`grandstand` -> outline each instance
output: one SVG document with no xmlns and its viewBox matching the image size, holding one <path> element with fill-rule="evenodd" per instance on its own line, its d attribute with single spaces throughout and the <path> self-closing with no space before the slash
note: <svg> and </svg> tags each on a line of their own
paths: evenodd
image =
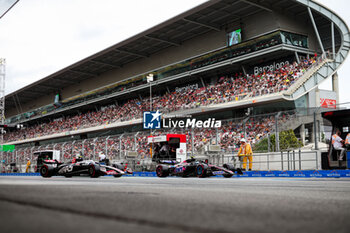
<svg viewBox="0 0 350 233">
<path fill-rule="evenodd" d="M 20 0 L 7 0 L 9 1 L 4 1 L 1 3 L 0 4 L 0 19 L 4 17 L 18 2 Z"/>
<path fill-rule="evenodd" d="M 276 125 L 281 129 L 291 128 L 298 132 L 302 141 L 305 128 L 312 132 L 312 120 L 301 123 L 295 113 L 304 109 L 321 107 L 320 98 L 334 104 L 339 102 L 337 70 L 347 56 L 350 48 L 349 29 L 342 19 L 329 9 L 312 0 L 263 0 L 215 0 L 209 1 L 128 39 L 97 53 L 6 96 L 6 119 L 8 125 L 23 124 L 25 128 L 8 130 L 4 137 L 5 143 L 18 145 L 18 156 L 6 156 L 10 160 L 23 160 L 35 150 L 42 148 L 61 150 L 65 158 L 69 159 L 77 153 L 82 153 L 87 158 L 94 158 L 101 150 L 113 159 L 121 159 L 131 151 L 136 151 L 140 159 L 151 157 L 146 141 L 149 131 L 142 130 L 142 113 L 150 109 L 149 86 L 146 76 L 152 72 L 155 78 L 152 84 L 152 107 L 166 114 L 190 114 L 199 118 L 215 117 L 224 121 L 220 129 L 172 129 L 172 132 L 188 134 L 188 152 L 202 154 L 206 145 L 217 144 L 224 152 L 233 153 L 241 137 L 247 137 L 253 144 L 276 130 Z M 328 93 L 318 89 L 318 84 L 329 77 L 333 79 L 333 91 Z M 154 136 L 166 132 L 163 129 L 153 132 Z"/>
</svg>

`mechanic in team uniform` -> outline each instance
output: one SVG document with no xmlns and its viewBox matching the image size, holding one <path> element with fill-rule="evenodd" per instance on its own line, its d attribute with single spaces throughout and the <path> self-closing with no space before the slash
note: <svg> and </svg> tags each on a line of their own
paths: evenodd
<svg viewBox="0 0 350 233">
<path fill-rule="evenodd" d="M 337 129 L 336 132 L 336 134 L 332 135 L 332 144 L 334 149 L 336 150 L 340 150 L 341 152 L 338 159 L 341 161 L 342 161 L 345 154 L 346 150 L 343 146 L 344 140 L 340 137 L 341 133 L 339 129 Z"/>
<path fill-rule="evenodd" d="M 348 133 L 345 140 L 345 146 L 347 150 L 350 150 L 350 133 Z"/>
<path fill-rule="evenodd" d="M 169 145 L 165 143 L 162 143 L 159 152 L 161 158 L 168 158 L 169 156 Z"/>
<path fill-rule="evenodd" d="M 106 155 L 102 152 L 100 152 L 99 155 L 99 162 L 105 162 L 106 158 Z"/>
<path fill-rule="evenodd" d="M 104 165 L 110 165 L 109 160 L 103 152 L 100 152 L 99 155 L 99 162 Z"/>
<path fill-rule="evenodd" d="M 252 169 L 252 165 L 253 159 L 252 154 L 252 149 L 249 143 L 248 144 L 244 138 L 243 137 L 240 141 L 241 144 L 238 153 L 238 155 L 240 159 L 240 161 L 243 161 L 243 170 L 246 170 L 247 160 L 248 158 L 249 162 L 249 171 L 253 170 Z"/>
</svg>

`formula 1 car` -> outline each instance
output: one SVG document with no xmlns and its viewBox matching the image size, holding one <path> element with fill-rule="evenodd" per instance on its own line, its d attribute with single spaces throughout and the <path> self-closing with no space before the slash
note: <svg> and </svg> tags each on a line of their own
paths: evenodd
<svg viewBox="0 0 350 233">
<path fill-rule="evenodd" d="M 240 168 L 235 169 L 233 165 L 228 164 L 224 164 L 223 167 L 212 165 L 205 161 L 200 161 L 192 158 L 184 161 L 180 163 L 172 160 L 165 161 L 160 161 L 156 169 L 156 173 L 158 177 L 176 176 L 185 177 L 198 177 L 202 178 L 207 177 L 218 175 L 222 175 L 226 178 L 231 178 L 237 171 L 237 174 L 244 174 Z"/>
<path fill-rule="evenodd" d="M 47 178 L 53 176 L 63 176 L 67 177 L 78 176 L 82 174 L 86 174 L 93 178 L 106 175 L 112 175 L 115 177 L 120 177 L 126 174 L 132 174 L 131 170 L 122 164 L 112 163 L 110 166 L 99 163 L 92 160 L 84 160 L 79 162 L 73 163 L 62 163 L 56 160 L 45 160 L 40 169 L 40 175 Z"/>
</svg>

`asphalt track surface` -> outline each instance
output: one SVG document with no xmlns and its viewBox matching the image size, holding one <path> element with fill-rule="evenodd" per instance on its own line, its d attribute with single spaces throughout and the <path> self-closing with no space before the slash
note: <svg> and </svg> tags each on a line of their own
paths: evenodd
<svg viewBox="0 0 350 233">
<path fill-rule="evenodd" d="M 306 178 L 213 178 L 203 179 L 195 178 L 158 178 L 124 177 L 120 178 L 104 177 L 93 179 L 86 177 L 66 178 L 54 177 L 49 179 L 40 177 L 0 177 L 0 232 L 24 232 L 28 233 L 51 232 L 163 232 L 279 232 L 349 232 L 350 226 L 350 178 L 337 178 L 318 179 Z"/>
</svg>

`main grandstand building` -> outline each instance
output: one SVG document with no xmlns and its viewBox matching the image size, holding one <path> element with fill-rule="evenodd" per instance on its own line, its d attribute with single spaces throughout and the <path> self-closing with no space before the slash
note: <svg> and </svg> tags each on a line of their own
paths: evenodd
<svg viewBox="0 0 350 233">
<path fill-rule="evenodd" d="M 241 125 L 236 129 L 228 119 L 244 118 L 247 113 L 262 114 L 320 106 L 320 99 L 325 99 L 333 104 L 339 103 L 337 70 L 347 56 L 350 48 L 350 37 L 348 27 L 340 17 L 329 9 L 312 0 L 214 0 L 209 1 L 139 34 L 95 54 L 6 96 L 6 116 L 8 125 L 23 124 L 25 128 L 6 132 L 5 142 L 25 147 L 39 146 L 56 147 L 59 142 L 62 148 L 72 154 L 80 150 L 86 153 L 88 141 L 105 143 L 90 150 L 92 154 L 111 146 L 116 154 L 130 149 L 145 153 L 144 141 L 140 139 L 142 132 L 142 112 L 149 110 L 150 85 L 145 78 L 152 72 L 155 78 L 152 83 L 153 109 L 158 109 L 165 113 L 189 113 L 199 118 L 213 117 L 229 121 L 221 130 L 242 131 Z M 333 92 L 321 92 L 318 88 L 319 83 L 328 78 L 333 78 Z M 196 135 L 201 142 L 203 137 L 213 137 L 206 131 Z M 225 147 L 230 144 L 225 131 L 220 140 L 226 142 Z M 274 119 L 269 118 L 261 120 L 267 125 Z M 264 135 L 255 125 L 250 128 Z"/>
</svg>

